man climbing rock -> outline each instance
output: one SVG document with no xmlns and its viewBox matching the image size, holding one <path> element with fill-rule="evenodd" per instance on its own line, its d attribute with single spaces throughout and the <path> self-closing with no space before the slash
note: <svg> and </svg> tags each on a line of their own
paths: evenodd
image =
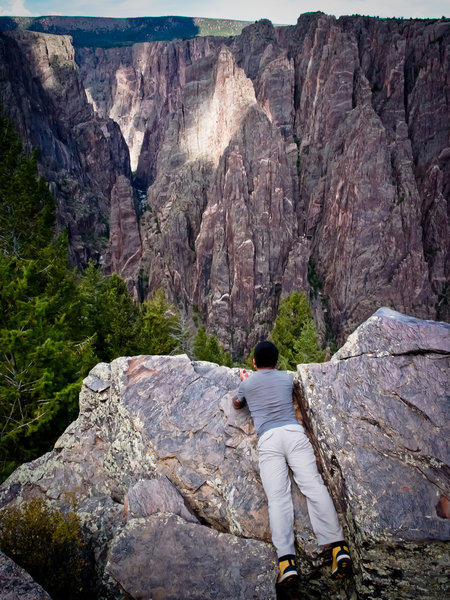
<svg viewBox="0 0 450 600">
<path fill-rule="evenodd" d="M 296 483 L 306 498 L 312 528 L 320 545 L 331 545 L 332 561 L 332 578 L 343 578 L 351 572 L 351 560 L 333 502 L 318 471 L 314 452 L 310 442 L 295 415 L 293 403 L 293 377 L 286 372 L 277 370 L 278 350 L 273 343 L 264 340 L 255 347 L 253 363 L 257 371 L 250 377 L 246 370 L 241 370 L 241 382 L 233 402 L 234 409 L 240 409 L 248 405 L 258 437 L 259 468 L 264 489 L 268 500 L 269 516 L 272 539 L 277 551 L 280 571 L 278 583 L 298 576 L 295 564 L 294 517 L 289 470 L 291 469 Z"/>
</svg>

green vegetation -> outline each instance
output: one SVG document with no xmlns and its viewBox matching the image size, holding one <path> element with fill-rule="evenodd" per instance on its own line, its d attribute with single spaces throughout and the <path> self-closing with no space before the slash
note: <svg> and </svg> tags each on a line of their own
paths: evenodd
<svg viewBox="0 0 450 600">
<path fill-rule="evenodd" d="M 198 360 L 213 362 L 225 366 L 232 367 L 233 363 L 230 354 L 223 349 L 217 339 L 216 336 L 207 334 L 204 327 L 200 326 L 194 339 L 193 350 L 194 358 Z"/>
<path fill-rule="evenodd" d="M 55 600 L 88 600 L 95 597 L 91 584 L 93 574 L 86 547 L 82 537 L 81 525 L 78 516 L 74 512 L 63 513 L 53 508 L 41 499 L 35 498 L 18 507 L 9 506 L 1 511 L 0 526 L 0 549 L 27 571 L 51 596 Z"/>
<path fill-rule="evenodd" d="M 9 119 L 0 112 L 0 348 L 0 481 L 21 464 L 47 452 L 68 425 L 78 414 L 78 397 L 83 378 L 98 361 L 109 362 L 120 356 L 143 354 L 169 354 L 182 352 L 199 359 L 231 365 L 230 356 L 222 349 L 216 338 L 201 330 L 195 339 L 187 319 L 168 303 L 162 289 L 140 304 L 131 298 L 124 281 L 116 275 L 106 278 L 92 262 L 82 275 L 70 268 L 67 261 L 68 249 L 66 233 L 55 236 L 55 202 L 48 190 L 45 180 L 37 177 L 37 153 L 27 157 Z"/>
<path fill-rule="evenodd" d="M 280 301 L 279 312 L 269 339 L 279 348 L 279 365 L 281 369 L 295 370 L 297 364 L 312 362 L 323 362 L 326 352 L 320 349 L 317 332 L 311 316 L 311 312 L 306 293 L 302 292 L 295 292 Z"/>
<path fill-rule="evenodd" d="M 55 203 L 44 180 L 37 175 L 37 154 L 27 157 L 9 120 L 0 113 L 0 342 L 2 350 L 0 357 L 0 481 L 23 463 L 48 452 L 67 425 L 78 416 L 78 398 L 82 380 L 98 361 L 110 362 L 121 355 L 187 353 L 191 358 L 233 366 L 230 354 L 223 349 L 216 336 L 208 334 L 202 325 L 194 336 L 192 322 L 168 302 L 162 289 L 140 303 L 131 298 L 125 282 L 115 274 L 108 278 L 91 262 L 83 275 L 68 266 L 68 239 L 64 232 L 57 236 L 55 226 Z M 295 368 L 296 363 L 323 360 L 324 352 L 319 349 L 306 294 L 295 293 L 282 301 L 272 334 L 273 341 L 279 346 L 281 368 Z M 193 320 L 197 326 L 200 315 L 198 307 L 193 306 Z M 142 285 L 146 277 L 141 272 Z"/>
<path fill-rule="evenodd" d="M 170 354 L 177 350 L 176 331 L 180 332 L 180 338 L 181 340 L 180 318 L 174 306 L 167 303 L 163 290 L 157 290 L 153 298 L 144 302 L 142 308 L 142 314 L 141 319 L 142 325 L 140 329 L 138 340 L 141 353 L 157 355 L 164 354 Z"/>
<path fill-rule="evenodd" d="M 308 282 L 311 287 L 311 292 L 314 298 L 317 298 L 318 293 L 322 290 L 322 283 L 319 278 L 316 271 L 316 266 L 314 261 L 312 257 L 310 257 L 308 263 Z"/>
<path fill-rule="evenodd" d="M 242 21 L 222 19 L 200 18 L 194 18 L 194 23 L 199 29 L 198 36 L 209 36 L 226 37 L 239 35 L 245 27 L 252 23 L 247 21 Z"/>
<path fill-rule="evenodd" d="M 295 370 L 297 365 L 313 362 L 321 362 L 325 361 L 326 351 L 320 348 L 317 331 L 312 318 L 306 292 L 294 292 L 280 301 L 279 310 L 269 340 L 275 343 L 279 351 L 278 365 L 281 370 Z M 245 362 L 245 368 L 253 369 L 254 347 Z"/>
<path fill-rule="evenodd" d="M 54 240 L 55 205 L 44 180 L 37 178 L 36 153 L 29 159 L 23 153 L 21 144 L 9 121 L 0 114 L 0 346 L 2 350 L 0 357 L 0 473 L 3 477 L 19 464 L 45 450 L 63 426 L 76 416 L 79 385 L 75 385 L 93 358 L 90 340 L 79 336 L 80 305 L 77 296 L 76 273 L 67 267 L 67 240 L 64 234 Z"/>
</svg>

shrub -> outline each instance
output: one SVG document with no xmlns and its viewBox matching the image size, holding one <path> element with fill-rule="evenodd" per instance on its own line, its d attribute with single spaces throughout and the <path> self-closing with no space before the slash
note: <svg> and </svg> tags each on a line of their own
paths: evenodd
<svg viewBox="0 0 450 600">
<path fill-rule="evenodd" d="M 92 587 L 92 571 L 87 555 L 87 549 L 83 538 L 79 517 L 73 512 L 64 513 L 52 507 L 45 501 L 35 498 L 18 507 L 6 507 L 1 511 L 0 528 L 0 549 L 22 567 L 52 596 L 53 600 L 73 600 L 94 598 Z"/>
</svg>

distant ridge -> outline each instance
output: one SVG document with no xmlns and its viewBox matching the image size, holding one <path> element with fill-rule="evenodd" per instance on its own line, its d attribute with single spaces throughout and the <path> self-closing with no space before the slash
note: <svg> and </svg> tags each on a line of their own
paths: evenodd
<svg viewBox="0 0 450 600">
<path fill-rule="evenodd" d="M 226 37 L 239 35 L 244 27 L 251 23 L 247 21 L 187 17 L 177 16 L 124 18 L 83 17 L 55 16 L 43 16 L 39 17 L 0 17 L 0 31 L 19 29 L 61 35 L 72 35 L 74 47 L 112 47 L 129 46 L 135 43 L 142 42 L 192 38 L 199 36 L 209 36 Z"/>
</svg>

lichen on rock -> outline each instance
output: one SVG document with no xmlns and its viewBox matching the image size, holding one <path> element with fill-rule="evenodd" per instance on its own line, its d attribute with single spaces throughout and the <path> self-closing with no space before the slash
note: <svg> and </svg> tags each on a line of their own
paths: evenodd
<svg viewBox="0 0 450 600">
<path fill-rule="evenodd" d="M 190 360 L 186 355 L 125 357 L 93 368 L 80 394 L 80 416 L 57 441 L 54 451 L 18 469 L 0 488 L 1 507 L 40 495 L 65 510 L 74 499 L 86 533 L 94 547 L 99 586 L 114 598 L 160 596 L 194 598 L 191 585 L 203 599 L 275 598 L 276 555 L 270 539 L 266 502 L 258 472 L 256 437 L 248 410 L 235 411 L 230 402 L 239 382 L 238 370 Z M 361 599 L 420 597 L 429 600 L 441 598 L 449 584 L 448 542 L 450 538 L 449 501 L 448 410 L 450 326 L 444 323 L 421 321 L 383 308 L 359 327 L 340 351 L 328 363 L 299 365 L 295 378 L 295 397 L 346 534 L 354 562 L 354 594 Z M 329 554 L 315 543 L 303 496 L 294 488 L 295 524 L 303 596 L 346 599 L 348 588 L 329 579 Z M 174 568 L 167 577 L 167 562 Z"/>
</svg>

